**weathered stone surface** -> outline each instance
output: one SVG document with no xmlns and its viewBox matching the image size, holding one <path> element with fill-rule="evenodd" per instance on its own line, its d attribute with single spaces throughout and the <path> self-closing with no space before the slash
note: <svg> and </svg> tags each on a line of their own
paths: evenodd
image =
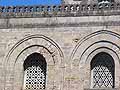
<svg viewBox="0 0 120 90">
<path fill-rule="evenodd" d="M 45 58 L 47 63 L 47 73 L 46 86 L 46 90 L 99 90 L 97 89 L 93 89 L 91 85 L 91 72 L 90 63 L 95 55 L 101 52 L 105 52 L 109 54 L 113 57 L 115 65 L 115 85 L 114 89 L 100 89 L 103 90 L 119 90 L 120 88 L 120 59 L 119 61 L 120 55 L 120 15 L 119 13 L 116 15 L 98 15 L 100 14 L 93 16 L 94 15 L 86 16 L 77 16 L 61 17 L 63 16 L 57 17 L 43 17 L 37 18 L 39 17 L 33 18 L 33 17 L 5 18 L 1 18 L 0 21 L 0 90 L 24 90 L 23 86 L 24 84 L 24 75 L 23 64 L 26 58 L 31 54 L 35 52 L 42 54 Z M 72 0 L 66 0 L 65 2 L 71 1 Z M 73 0 L 72 3 L 75 2 Z"/>
</svg>

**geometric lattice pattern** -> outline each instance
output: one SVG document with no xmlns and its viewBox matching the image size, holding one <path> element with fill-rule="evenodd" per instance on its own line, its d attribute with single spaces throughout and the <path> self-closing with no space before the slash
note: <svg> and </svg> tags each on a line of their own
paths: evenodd
<svg viewBox="0 0 120 90">
<path fill-rule="evenodd" d="M 92 79 L 93 88 L 114 88 L 114 64 L 113 60 L 111 56 L 105 53 L 101 53 L 96 56 L 95 57 L 93 61 L 92 62 L 92 68 L 91 66 L 92 70 L 92 75 L 93 79 L 92 77 L 93 81 Z"/>
<path fill-rule="evenodd" d="M 26 72 L 26 77 L 25 81 L 26 79 L 25 84 L 25 89 L 37 89 L 37 90 L 41 89 L 45 89 L 45 75 L 42 70 L 39 66 L 35 67 L 37 66 L 31 66 L 33 67 L 28 67 L 30 68 L 26 69 L 25 74 Z"/>
<path fill-rule="evenodd" d="M 97 88 L 106 88 L 107 87 L 112 88 L 113 86 L 113 78 L 110 71 L 109 71 L 107 67 L 102 66 L 98 65 L 100 66 L 95 67 L 93 71 L 93 76 L 94 76 L 93 80 L 94 86 L 92 87 Z"/>
<path fill-rule="evenodd" d="M 29 90 L 41 90 L 45 89 L 46 79 L 46 72 L 47 64 L 45 58 L 43 57 L 44 56 L 38 53 L 34 53 L 30 55 L 29 55 L 24 62 L 24 89 Z"/>
</svg>

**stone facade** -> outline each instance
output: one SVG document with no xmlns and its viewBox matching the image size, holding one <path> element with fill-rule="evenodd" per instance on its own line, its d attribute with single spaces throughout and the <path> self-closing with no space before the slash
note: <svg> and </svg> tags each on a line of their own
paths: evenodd
<svg viewBox="0 0 120 90">
<path fill-rule="evenodd" d="M 72 10 L 70 6 L 73 6 L 74 9 L 78 6 L 83 6 L 80 4 L 66 4 L 61 5 L 61 9 L 57 11 L 46 11 L 42 12 L 42 11 L 36 12 L 30 11 L 29 7 L 26 7 L 29 11 L 19 12 L 20 7 L 17 7 L 11 9 L 7 7 L 1 7 L 0 18 L 0 90 L 24 90 L 24 73 L 23 64 L 26 58 L 33 53 L 38 53 L 42 54 L 45 58 L 47 63 L 46 86 L 46 90 L 75 90 L 102 89 L 100 88 L 93 88 L 91 83 L 92 79 L 91 74 L 91 68 L 90 64 L 95 55 L 101 52 L 108 53 L 113 58 L 115 66 L 114 69 L 114 88 L 102 88 L 105 90 L 110 90 L 115 89 L 120 90 L 120 29 L 120 5 L 117 1 L 117 3 L 113 4 L 106 8 L 104 4 L 102 9 L 98 8 L 97 4 L 93 5 L 88 9 L 86 8 L 90 5 L 86 4 L 84 5 L 86 9 L 81 9 L 77 11 L 77 9 Z M 9 10 L 15 10 L 15 8 L 19 8 L 17 13 Z M 72 0 L 67 0 L 64 2 L 71 1 Z M 77 0 L 72 2 L 78 2 Z M 23 7 L 22 10 L 26 10 Z M 59 6 L 55 6 L 59 8 Z M 118 1 L 120 0 L 115 0 Z"/>
</svg>

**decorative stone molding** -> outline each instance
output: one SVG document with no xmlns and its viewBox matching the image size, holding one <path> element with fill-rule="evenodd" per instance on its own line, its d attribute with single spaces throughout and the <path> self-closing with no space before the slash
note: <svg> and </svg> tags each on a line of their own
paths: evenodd
<svg viewBox="0 0 120 90">
<path fill-rule="evenodd" d="M 85 37 L 81 40 L 80 39 L 73 51 L 71 55 L 71 67 L 72 69 L 76 67 L 73 65 L 74 59 L 78 64 L 78 68 L 79 74 L 84 73 L 84 77 L 83 78 L 84 82 L 86 82 L 89 86 L 87 88 L 91 88 L 91 84 L 90 80 L 91 82 L 90 67 L 90 63 L 93 57 L 97 54 L 101 52 L 105 52 L 112 56 L 114 60 L 115 64 L 115 88 L 118 88 L 119 86 L 119 80 L 120 74 L 117 72 L 119 72 L 120 64 L 120 45 L 118 41 L 120 40 L 120 35 L 119 35 L 116 33 L 110 31 L 104 30 L 100 30 L 102 31 L 98 31 L 89 35 Z M 85 88 L 87 87 L 83 87 Z M 84 72 L 81 72 L 82 71 Z"/>
<path fill-rule="evenodd" d="M 60 68 L 64 66 L 64 62 L 63 59 L 64 57 L 62 52 L 59 46 L 52 40 L 45 36 L 41 35 L 30 35 L 32 36 L 28 36 L 21 40 L 13 46 L 11 50 L 8 53 L 5 60 L 4 64 L 5 78 L 4 82 L 5 84 L 5 90 L 19 90 L 23 89 L 24 78 L 24 74 L 23 65 L 24 61 L 27 57 L 28 56 L 33 53 L 38 53 L 42 54 L 45 58 L 47 63 L 47 68 L 46 85 L 46 89 L 49 90 L 53 90 L 54 87 L 56 90 L 60 90 L 61 87 L 62 89 L 62 83 L 59 82 L 63 82 L 63 70 L 64 69 Z"/>
</svg>

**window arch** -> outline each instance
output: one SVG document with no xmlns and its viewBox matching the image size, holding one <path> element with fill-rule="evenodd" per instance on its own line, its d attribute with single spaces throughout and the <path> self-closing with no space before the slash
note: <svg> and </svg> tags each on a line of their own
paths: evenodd
<svg viewBox="0 0 120 90">
<path fill-rule="evenodd" d="M 114 86 L 115 80 L 115 74 L 114 76 L 115 72 L 115 66 L 114 61 L 112 57 L 113 56 L 111 56 L 108 54 L 104 52 L 100 52 L 102 53 L 97 53 L 99 54 L 95 55 L 91 62 L 91 84 L 92 88 L 114 88 L 115 84 Z"/>
<path fill-rule="evenodd" d="M 37 90 L 41 89 L 45 89 L 46 79 L 46 72 L 47 64 L 45 58 L 43 57 L 44 56 L 38 53 L 34 53 L 30 55 L 29 55 L 24 62 L 23 67 L 24 65 L 24 89 L 27 89 L 25 90 L 30 89 L 35 89 L 33 90 L 37 89 Z"/>
</svg>

